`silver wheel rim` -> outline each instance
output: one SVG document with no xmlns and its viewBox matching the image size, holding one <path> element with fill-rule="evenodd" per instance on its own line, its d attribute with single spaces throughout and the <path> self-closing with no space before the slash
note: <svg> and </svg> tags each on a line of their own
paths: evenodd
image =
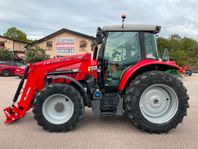
<svg viewBox="0 0 198 149">
<path fill-rule="evenodd" d="M 74 112 L 74 105 L 70 98 L 63 94 L 55 94 L 48 97 L 43 104 L 42 111 L 44 116 L 46 120 L 53 124 L 62 124 L 68 121 L 69 121 L 72 116 Z"/>
<path fill-rule="evenodd" d="M 170 87 L 166 85 L 162 84 L 155 84 L 145 89 L 140 98 L 139 107 L 144 117 L 149 121 L 153 123 L 159 124 L 168 122 L 170 120 L 174 117 L 178 109 L 178 99 L 177 95 L 174 90 Z"/>
</svg>

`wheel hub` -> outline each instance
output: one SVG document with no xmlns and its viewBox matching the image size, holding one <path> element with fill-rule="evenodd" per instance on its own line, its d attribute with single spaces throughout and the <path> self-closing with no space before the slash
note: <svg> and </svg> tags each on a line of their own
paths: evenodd
<svg viewBox="0 0 198 149">
<path fill-rule="evenodd" d="M 65 109 L 65 107 L 63 103 L 58 102 L 55 106 L 54 109 L 55 107 L 56 112 L 59 112 L 60 113 L 64 111 Z"/>
<path fill-rule="evenodd" d="M 158 104 L 159 100 L 158 102 L 158 99 L 154 99 L 153 102 L 154 104 Z"/>
<path fill-rule="evenodd" d="M 161 106 L 162 102 L 162 100 L 158 97 L 150 97 L 150 101 L 148 98 L 150 106 L 154 108 Z"/>
</svg>

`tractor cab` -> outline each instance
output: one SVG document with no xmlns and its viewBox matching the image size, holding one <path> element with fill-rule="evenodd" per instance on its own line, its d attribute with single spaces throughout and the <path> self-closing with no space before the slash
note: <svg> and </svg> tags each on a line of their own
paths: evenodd
<svg viewBox="0 0 198 149">
<path fill-rule="evenodd" d="M 94 55 L 98 55 L 99 64 L 102 70 L 100 75 L 101 79 L 100 78 L 102 86 L 108 90 L 110 86 L 111 88 L 117 89 L 124 72 L 128 69 L 133 66 L 138 62 L 144 59 L 151 59 L 158 60 L 158 54 L 155 36 L 160 30 L 161 26 L 145 25 L 116 25 L 112 26 L 106 26 L 102 29 L 98 28 L 96 38 L 97 43 L 100 44 L 100 48 L 98 54 L 94 53 Z M 97 52 L 97 50 L 94 51 Z"/>
</svg>

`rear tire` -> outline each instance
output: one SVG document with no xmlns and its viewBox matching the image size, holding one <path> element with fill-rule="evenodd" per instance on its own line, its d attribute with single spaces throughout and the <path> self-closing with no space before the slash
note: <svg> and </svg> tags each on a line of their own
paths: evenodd
<svg viewBox="0 0 198 149">
<path fill-rule="evenodd" d="M 73 86 L 65 84 L 56 84 L 54 85 L 50 85 L 43 89 L 38 95 L 34 104 L 34 110 L 33 108 L 34 117 L 39 125 L 43 127 L 46 130 L 52 132 L 65 132 L 71 130 L 76 124 L 79 120 L 83 118 L 84 110 L 84 105 L 83 100 L 79 92 Z"/>
<path fill-rule="evenodd" d="M 2 73 L 3 76 L 6 77 L 10 76 L 11 74 L 10 70 L 4 70 Z"/>
<path fill-rule="evenodd" d="M 187 91 L 183 84 L 179 79 L 174 76 L 161 71 L 150 71 L 142 74 L 136 77 L 136 79 L 132 81 L 126 91 L 126 95 L 124 105 L 125 103 L 125 110 L 129 118 L 135 126 L 145 131 L 153 133 L 159 133 L 166 132 L 173 128 L 175 128 L 181 121 L 182 123 L 183 117 L 187 115 L 188 101 L 189 98 L 186 92 Z"/>
</svg>

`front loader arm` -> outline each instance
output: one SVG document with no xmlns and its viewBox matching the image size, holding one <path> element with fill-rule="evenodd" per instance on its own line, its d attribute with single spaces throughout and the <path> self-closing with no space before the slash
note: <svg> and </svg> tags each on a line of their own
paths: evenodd
<svg viewBox="0 0 198 149">
<path fill-rule="evenodd" d="M 10 123 L 20 118 L 24 117 L 25 113 L 30 109 L 31 109 L 34 98 L 34 97 L 38 91 L 39 92 L 44 87 L 45 83 L 45 78 L 50 71 L 55 71 L 56 69 L 79 63 L 81 63 L 80 68 L 79 67 L 81 75 L 88 73 L 88 66 L 90 66 L 91 60 L 91 55 L 89 54 L 80 54 L 82 55 L 68 56 L 64 57 L 45 61 L 33 64 L 29 64 L 26 69 L 25 73 L 18 87 L 17 91 L 13 100 L 13 105 L 4 109 L 4 112 L 6 116 L 6 121 L 3 123 Z M 23 86 L 25 87 L 24 88 L 21 96 L 19 102 L 15 105 L 20 93 Z M 28 71 L 29 71 L 28 77 L 26 82 L 25 85 L 23 85 L 25 76 Z"/>
<path fill-rule="evenodd" d="M 4 112 L 6 116 L 6 121 L 4 122 L 5 124 L 10 123 L 18 119 L 23 117 L 25 114 L 30 108 L 31 102 L 36 91 L 36 87 L 35 83 L 36 81 L 36 77 L 34 77 L 34 72 L 32 72 L 30 73 L 24 87 L 25 76 L 26 78 L 29 68 L 30 70 L 31 65 L 28 65 L 18 87 L 14 97 L 13 99 L 13 105 L 4 109 Z M 20 94 L 23 87 L 24 86 L 21 97 L 18 103 L 17 102 L 17 106 L 15 105 L 14 105 L 17 100 L 18 99 Z"/>
</svg>

